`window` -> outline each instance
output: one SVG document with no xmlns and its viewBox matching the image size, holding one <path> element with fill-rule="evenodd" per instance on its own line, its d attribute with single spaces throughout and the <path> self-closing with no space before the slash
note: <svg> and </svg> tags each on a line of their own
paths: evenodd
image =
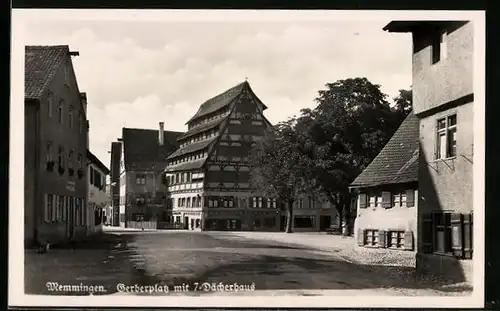
<svg viewBox="0 0 500 311">
<path fill-rule="evenodd" d="M 91 166 L 90 169 L 89 174 L 90 176 L 89 175 L 90 184 L 93 185 L 94 183 L 94 170 Z"/>
<path fill-rule="evenodd" d="M 298 208 L 302 209 L 304 207 L 303 204 L 303 199 L 299 199 L 298 202 Z"/>
<path fill-rule="evenodd" d="M 188 196 L 187 201 L 186 207 L 191 207 L 191 198 L 189 197 Z"/>
<path fill-rule="evenodd" d="M 451 236 L 452 232 L 451 219 L 451 213 L 434 213 L 434 227 L 435 233 L 434 238 L 435 252 L 439 253 L 448 254 L 452 253 Z"/>
<path fill-rule="evenodd" d="M 405 232 L 403 231 L 389 231 L 388 247 L 391 248 L 403 248 L 404 250 L 405 244 Z"/>
<path fill-rule="evenodd" d="M 70 129 L 73 129 L 74 124 L 73 113 L 73 108 L 71 105 L 68 110 L 69 110 L 68 113 L 69 125 Z"/>
<path fill-rule="evenodd" d="M 146 183 L 146 178 L 145 174 L 136 174 L 136 184 L 141 185 L 145 185 Z"/>
<path fill-rule="evenodd" d="M 52 211 L 54 203 L 54 196 L 51 194 L 46 194 L 46 201 L 44 211 L 44 221 L 46 222 L 50 222 L 52 219 Z"/>
<path fill-rule="evenodd" d="M 64 100 L 61 99 L 59 102 L 58 111 L 58 119 L 59 123 L 63 124 L 63 110 Z"/>
<path fill-rule="evenodd" d="M 368 246 L 378 246 L 379 242 L 379 234 L 378 230 L 365 230 L 365 242 L 364 244 Z"/>
<path fill-rule="evenodd" d="M 48 117 L 51 118 L 53 114 L 53 94 L 51 93 L 49 93 L 47 99 L 47 109 Z"/>
<path fill-rule="evenodd" d="M 68 157 L 68 168 L 72 168 L 71 169 L 73 168 L 73 163 L 74 151 L 72 150 L 70 150 Z"/>
<path fill-rule="evenodd" d="M 442 159 L 454 157 L 456 156 L 456 147 L 457 139 L 456 135 L 457 129 L 457 118 L 456 114 L 437 120 L 437 134 L 436 159 Z"/>
<path fill-rule="evenodd" d="M 213 204 L 213 199 L 210 197 L 209 196 L 208 205 L 209 207 L 213 207 L 214 203 Z"/>
<path fill-rule="evenodd" d="M 82 155 L 80 154 L 78 154 L 77 160 L 77 164 L 79 169 L 82 169 Z"/>
<path fill-rule="evenodd" d="M 432 60 L 432 64 L 436 64 L 437 63 L 441 60 L 446 58 L 447 54 L 446 33 L 446 32 L 441 31 L 436 33 L 432 40 L 432 44 L 431 48 L 432 56 L 431 54 Z"/>
<path fill-rule="evenodd" d="M 369 196 L 369 206 L 372 207 L 376 207 L 377 199 L 377 195 L 373 194 Z"/>
<path fill-rule="evenodd" d="M 53 161 L 53 146 L 52 142 L 47 142 L 46 149 L 46 162 L 48 163 Z"/>
<path fill-rule="evenodd" d="M 272 198 L 271 201 L 271 206 L 269 207 L 273 208 L 277 208 L 277 202 L 276 198 Z"/>
<path fill-rule="evenodd" d="M 252 207 L 255 208 L 257 207 L 257 197 L 253 197 L 252 200 Z"/>
<path fill-rule="evenodd" d="M 294 219 L 294 226 L 297 228 L 314 228 L 315 226 L 315 216 L 295 216 Z"/>
<path fill-rule="evenodd" d="M 56 213 L 59 214 L 55 209 L 59 210 L 57 211 L 62 211 L 64 206 L 65 206 L 65 201 L 66 197 L 64 196 L 58 196 L 59 199 L 57 203 L 57 207 L 54 206 L 54 210 L 53 213 L 52 218 L 54 221 L 57 217 Z"/>
<path fill-rule="evenodd" d="M 181 207 L 181 200 L 179 197 L 177 200 L 177 206 L 180 207 Z"/>
<path fill-rule="evenodd" d="M 79 127 L 79 132 L 80 134 L 83 133 L 83 117 L 82 113 L 79 113 L 78 117 Z"/>
<path fill-rule="evenodd" d="M 262 197 L 258 197 L 258 208 L 262 208 L 263 206 L 262 200 L 263 202 L 262 198 L 263 199 Z"/>
<path fill-rule="evenodd" d="M 61 168 L 64 168 L 64 148 L 61 146 L 59 146 L 58 151 L 58 163 Z"/>
</svg>

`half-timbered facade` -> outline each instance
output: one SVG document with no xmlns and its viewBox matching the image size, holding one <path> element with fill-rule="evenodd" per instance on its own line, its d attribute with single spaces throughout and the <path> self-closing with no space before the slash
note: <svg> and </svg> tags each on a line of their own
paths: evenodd
<svg viewBox="0 0 500 311">
<path fill-rule="evenodd" d="M 187 123 L 189 130 L 178 138 L 180 148 L 168 157 L 168 165 L 165 169 L 169 204 L 173 207 L 173 221 L 180 224 L 187 229 L 212 230 L 249 230 L 276 231 L 280 230 L 283 219 L 277 198 L 265 198 L 251 189 L 250 178 L 250 169 L 248 160 L 249 152 L 255 143 L 262 139 L 266 133 L 272 126 L 263 113 L 267 107 L 253 92 L 248 82 L 244 82 L 205 102 Z M 296 217 L 314 216 L 325 209 L 319 203 L 317 208 L 306 209 Z M 318 230 L 320 222 L 319 218 L 304 230 Z M 300 218 L 296 227 L 300 229 L 302 223 Z M 326 213 L 331 214 L 331 206 Z"/>
</svg>

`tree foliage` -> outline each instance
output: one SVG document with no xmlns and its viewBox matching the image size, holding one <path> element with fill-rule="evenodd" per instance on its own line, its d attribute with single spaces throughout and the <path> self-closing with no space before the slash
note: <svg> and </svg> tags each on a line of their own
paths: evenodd
<svg viewBox="0 0 500 311">
<path fill-rule="evenodd" d="M 309 180 L 311 172 L 307 169 L 310 165 L 306 164 L 307 159 L 304 155 L 304 148 L 297 136 L 294 127 L 294 119 L 287 121 L 278 123 L 270 133 L 254 147 L 250 155 L 249 160 L 251 168 L 251 180 L 252 186 L 256 192 L 266 197 L 279 199 L 279 201 L 287 204 L 280 204 L 280 207 L 286 206 L 288 216 L 287 221 L 286 231 L 291 233 L 291 225 L 293 213 L 293 204 L 297 196 L 305 192 L 307 188 L 307 180 Z"/>
<path fill-rule="evenodd" d="M 387 99 L 387 95 L 382 92 L 379 85 L 373 84 L 366 78 L 352 78 L 326 84 L 326 89 L 319 91 L 316 100 L 317 106 L 313 109 L 302 109 L 300 116 L 278 124 L 275 128 L 276 137 L 267 137 L 259 147 L 260 153 L 252 159 L 252 178 L 255 185 L 259 185 L 263 192 L 291 202 L 300 194 L 313 193 L 326 197 L 336 208 L 340 217 L 346 225 L 350 209 L 349 185 L 362 170 L 372 161 L 385 145 L 411 110 L 411 90 L 400 90 L 399 94 L 394 100 L 395 104 L 391 106 Z"/>
</svg>

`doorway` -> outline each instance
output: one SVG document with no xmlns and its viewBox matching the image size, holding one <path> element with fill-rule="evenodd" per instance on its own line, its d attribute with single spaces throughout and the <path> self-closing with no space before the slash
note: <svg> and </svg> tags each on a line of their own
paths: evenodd
<svg viewBox="0 0 500 311">
<path fill-rule="evenodd" d="M 184 229 L 189 229 L 189 217 L 185 216 L 184 219 Z"/>
</svg>

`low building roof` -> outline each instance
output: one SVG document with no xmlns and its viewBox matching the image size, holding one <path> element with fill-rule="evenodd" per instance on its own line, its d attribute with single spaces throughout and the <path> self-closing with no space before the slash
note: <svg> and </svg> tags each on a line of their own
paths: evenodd
<svg viewBox="0 0 500 311">
<path fill-rule="evenodd" d="M 87 150 L 87 157 L 89 161 L 93 164 L 94 164 L 99 168 L 100 168 L 105 175 L 109 175 L 110 174 L 110 170 L 89 150 Z"/>
<path fill-rule="evenodd" d="M 354 181 L 350 186 L 354 188 L 379 186 L 382 185 L 406 183 L 418 181 L 419 137 L 419 119 L 411 112 L 402 123 L 398 129 L 389 141 L 375 158 L 366 168 Z"/>
<path fill-rule="evenodd" d="M 122 133 L 124 160 L 125 169 L 128 170 L 138 169 L 142 170 L 157 169 L 163 169 L 166 165 L 166 160 L 169 155 L 178 149 L 178 145 L 177 138 L 184 133 L 180 132 L 170 131 L 164 131 L 164 144 L 160 145 L 158 140 L 159 136 L 159 130 L 128 128 L 123 128 Z"/>
</svg>

